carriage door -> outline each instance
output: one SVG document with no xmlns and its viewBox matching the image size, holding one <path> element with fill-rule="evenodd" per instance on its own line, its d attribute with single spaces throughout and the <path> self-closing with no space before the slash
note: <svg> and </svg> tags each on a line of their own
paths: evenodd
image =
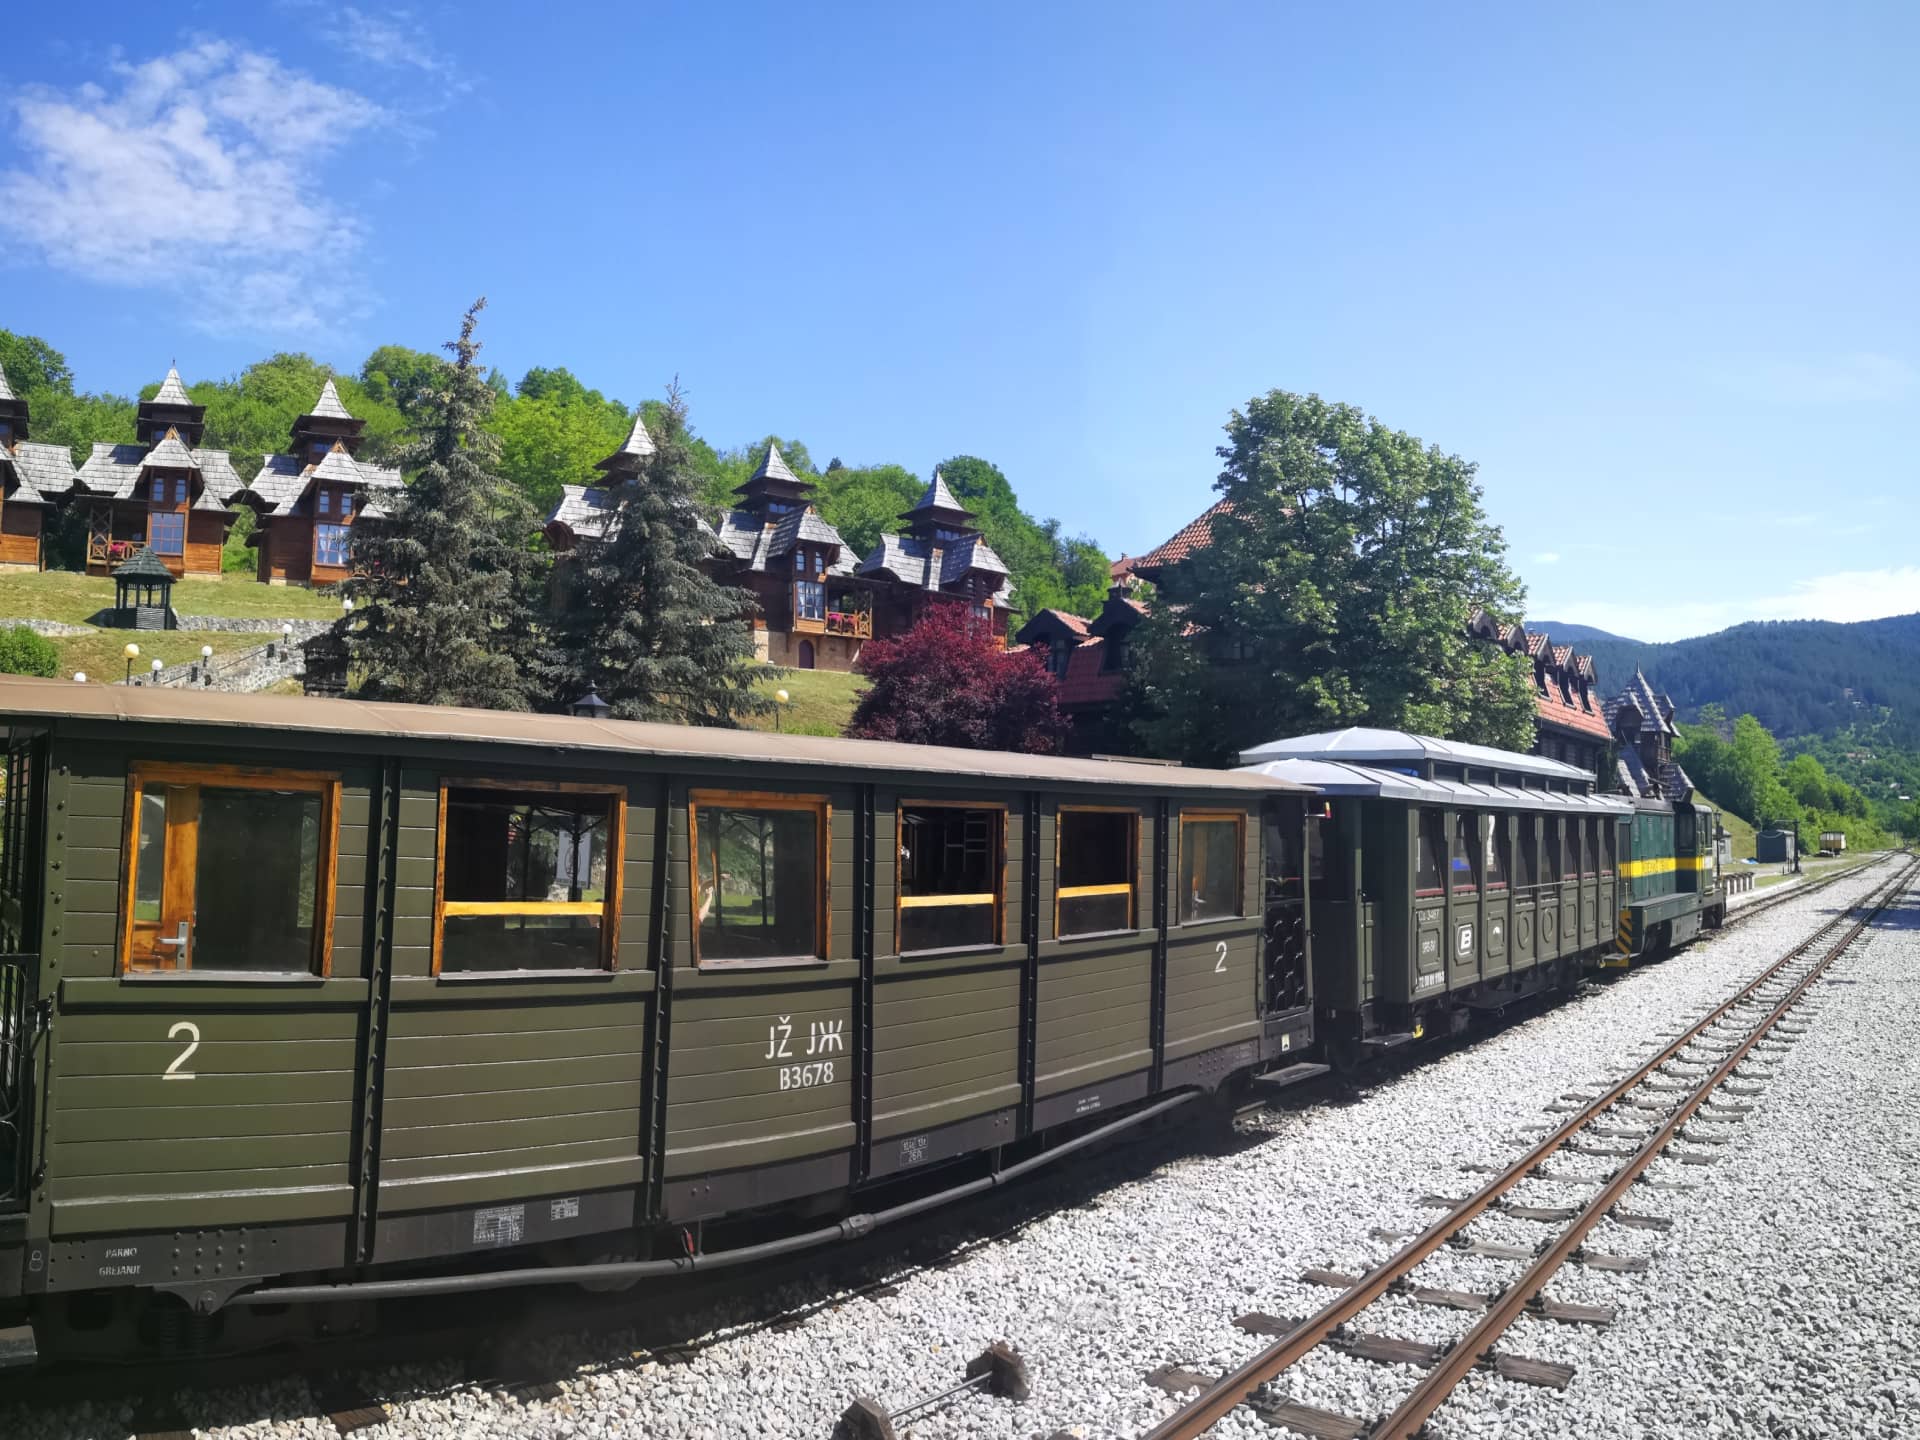
<svg viewBox="0 0 1920 1440">
<path fill-rule="evenodd" d="M 1305 1008 L 1309 1003 L 1305 850 L 1306 821 L 1302 800 L 1292 797 L 1270 802 L 1263 808 L 1264 848 L 1263 1014 L 1270 1018 Z"/>
</svg>

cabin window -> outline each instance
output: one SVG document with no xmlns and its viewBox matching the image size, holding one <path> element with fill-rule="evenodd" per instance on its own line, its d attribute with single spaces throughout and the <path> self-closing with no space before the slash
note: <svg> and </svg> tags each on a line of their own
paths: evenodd
<svg viewBox="0 0 1920 1440">
<path fill-rule="evenodd" d="M 1137 810 L 1062 808 L 1058 814 L 1056 868 L 1056 936 L 1064 937 L 1134 929 L 1138 822 Z"/>
<path fill-rule="evenodd" d="M 343 490 L 339 496 L 339 514 L 343 519 L 352 516 L 354 505 L 354 496 L 351 490 Z"/>
<path fill-rule="evenodd" d="M 184 548 L 185 515 L 177 512 L 156 512 L 149 516 L 149 545 L 157 555 L 182 555 Z"/>
<path fill-rule="evenodd" d="M 1503 818 L 1496 816 L 1486 816 L 1482 821 L 1485 838 L 1483 848 L 1483 863 L 1486 887 L 1490 891 L 1507 889 L 1508 883 L 1510 840 Z"/>
<path fill-rule="evenodd" d="M 189 483 L 187 477 L 176 477 L 174 484 L 174 501 L 177 505 L 187 503 Z"/>
<path fill-rule="evenodd" d="M 314 560 L 319 566 L 344 567 L 349 563 L 350 541 L 350 528 L 340 524 L 318 524 L 315 528 L 315 541 Z"/>
<path fill-rule="evenodd" d="M 1186 924 L 1239 916 L 1243 913 L 1242 892 L 1245 816 L 1239 813 L 1208 814 L 1182 813 L 1179 824 L 1179 923 Z"/>
<path fill-rule="evenodd" d="M 198 973 L 326 974 L 330 958 L 333 868 L 339 793 L 338 775 L 303 772 L 254 771 L 233 767 L 135 764 L 129 779 L 133 841 L 122 953 L 124 972 L 192 971 Z"/>
<path fill-rule="evenodd" d="M 826 613 L 826 586 L 820 581 L 801 581 L 795 583 L 795 613 L 798 618 L 817 621 L 824 621 Z"/>
<path fill-rule="evenodd" d="M 155 477 L 150 484 L 150 499 L 152 504 L 161 504 L 165 503 L 166 486 L 164 477 Z"/>
<path fill-rule="evenodd" d="M 331 513 L 331 493 L 323 488 L 317 491 L 317 513 L 327 515 Z"/>
<path fill-rule="evenodd" d="M 1442 858 L 1445 853 L 1443 817 L 1438 810 L 1419 810 L 1418 819 L 1415 889 L 1416 897 L 1440 896 L 1446 892 Z"/>
<path fill-rule="evenodd" d="M 1520 836 L 1518 886 L 1529 888 L 1537 884 L 1539 879 L 1538 816 L 1522 816 L 1518 820 L 1518 827 Z"/>
<path fill-rule="evenodd" d="M 1562 878 L 1562 854 L 1560 832 L 1561 821 L 1558 817 L 1542 818 L 1542 836 L 1541 849 L 1545 864 L 1543 879 L 1548 883 L 1558 883 Z"/>
<path fill-rule="evenodd" d="M 1006 811 L 997 807 L 974 807 L 915 802 L 901 806 L 899 833 L 898 951 L 903 954 L 955 948 L 998 945 L 1003 935 L 1004 865 L 1002 855 Z"/>
<path fill-rule="evenodd" d="M 825 797 L 695 792 L 692 805 L 693 903 L 696 920 L 696 963 L 705 968 L 822 961 L 827 956 L 828 811 Z"/>
<path fill-rule="evenodd" d="M 501 786 L 458 781 L 441 787 L 440 887 L 434 974 L 610 969 L 618 914 L 619 850 L 624 823 L 624 792 L 600 787 Z"/>
<path fill-rule="evenodd" d="M 793 567 L 796 573 L 805 573 L 805 558 L 803 550 L 797 549 L 793 552 Z"/>
</svg>

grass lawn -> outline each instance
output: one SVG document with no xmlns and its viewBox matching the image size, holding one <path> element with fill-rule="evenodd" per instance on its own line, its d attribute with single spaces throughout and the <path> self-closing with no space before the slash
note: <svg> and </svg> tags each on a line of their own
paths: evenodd
<svg viewBox="0 0 1920 1440">
<path fill-rule="evenodd" d="M 221 580 L 190 578 L 177 581 L 172 590 L 174 611 L 183 614 L 284 619 L 335 619 L 341 612 L 338 596 L 294 586 L 264 586 L 246 574 L 233 574 Z M 28 618 L 85 624 L 93 613 L 114 603 L 114 585 L 110 577 L 58 571 L 0 573 L 0 624 L 7 618 Z"/>
<path fill-rule="evenodd" d="M 841 735 L 867 683 L 866 678 L 846 673 L 820 670 L 806 671 L 795 670 L 758 688 L 770 699 L 777 690 L 787 690 L 790 703 L 780 708 L 777 727 L 774 714 L 751 718 L 746 722 L 750 728 L 765 730 L 781 729 L 796 734 L 835 736 Z"/>
</svg>

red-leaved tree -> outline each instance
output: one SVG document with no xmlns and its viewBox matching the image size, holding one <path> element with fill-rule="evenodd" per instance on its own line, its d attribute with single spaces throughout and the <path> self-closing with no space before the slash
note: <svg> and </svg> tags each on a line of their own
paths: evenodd
<svg viewBox="0 0 1920 1440">
<path fill-rule="evenodd" d="M 914 627 L 900 636 L 871 641 L 865 646 L 857 668 L 873 682 L 849 722 L 848 737 L 1043 754 L 1060 750 L 1069 724 L 1059 709 L 1056 682 L 1035 650 L 1004 651 L 995 635 L 963 605 L 933 605 Z"/>
</svg>

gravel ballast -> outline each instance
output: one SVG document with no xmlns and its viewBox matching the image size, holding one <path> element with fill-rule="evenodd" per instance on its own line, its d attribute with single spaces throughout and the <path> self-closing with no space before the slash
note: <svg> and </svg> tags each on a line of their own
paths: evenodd
<svg viewBox="0 0 1920 1440">
<path fill-rule="evenodd" d="M 1152 1426 L 1177 1403 L 1144 1378 L 1162 1364 L 1217 1374 L 1264 1344 L 1230 1323 L 1248 1310 L 1298 1318 L 1334 1293 L 1299 1280 L 1306 1268 L 1364 1271 L 1395 1248 L 1372 1230 L 1416 1231 L 1435 1217 L 1421 1196 L 1466 1194 L 1483 1182 L 1462 1164 L 1506 1164 L 1563 1093 L 1622 1074 L 1651 1053 L 1653 1037 L 1689 1024 L 1888 875 L 1879 865 L 1759 915 L 1736 929 L 1382 1081 L 1317 1097 L 1244 1123 L 1237 1143 L 1172 1158 L 1143 1175 L 1138 1153 L 1063 1163 L 1121 1177 L 1093 1205 L 1047 1214 L 953 1267 L 900 1272 L 886 1295 L 845 1297 L 832 1252 L 822 1254 L 820 1284 L 773 1300 L 807 1312 L 803 1324 L 767 1328 L 767 1301 L 681 1317 L 691 1353 L 682 1364 L 629 1355 L 637 1335 L 555 1336 L 534 1359 L 567 1379 L 558 1397 L 531 1400 L 461 1378 L 457 1365 L 411 1367 L 367 1380 L 390 1402 L 390 1423 L 359 1434 L 382 1437 L 827 1437 L 856 1392 L 897 1408 L 955 1384 L 966 1361 L 996 1339 L 1011 1342 L 1028 1362 L 1034 1393 L 1024 1404 L 974 1394 L 900 1427 L 902 1437 L 1131 1437 Z M 1667 1234 L 1603 1225 L 1595 1248 L 1655 1258 L 1648 1274 L 1564 1273 L 1553 1295 L 1621 1307 L 1610 1330 L 1526 1324 L 1507 1348 L 1579 1367 L 1565 1395 L 1480 1379 L 1439 1415 L 1442 1435 L 1892 1435 L 1909 1406 L 1920 1420 L 1912 1288 L 1920 1281 L 1906 1184 L 1920 1149 L 1920 1091 L 1904 1032 L 1920 969 L 1920 936 L 1897 914 L 1836 971 L 1861 983 L 1820 988 L 1823 1010 L 1712 1168 L 1670 1167 L 1702 1188 L 1634 1202 L 1677 1221 Z M 210 1437 L 336 1436 L 302 1379 L 253 1390 L 178 1396 L 182 1417 Z M 1281 1382 L 1290 1397 L 1365 1419 L 1382 1413 L 1412 1386 L 1414 1371 L 1317 1354 Z M 117 1405 L 26 1412 L 0 1403 L 0 1434 L 32 1440 L 127 1434 L 132 1412 Z M 1470 1326 L 1472 1315 L 1395 1300 L 1387 1330 L 1408 1339 L 1447 1340 Z M 1490 1291 L 1512 1268 L 1450 1253 L 1423 1264 L 1415 1283 Z M 1495 1215 L 1476 1225 L 1473 1238 L 1533 1245 L 1544 1228 Z M 1267 1437 L 1280 1433 L 1242 1410 L 1215 1433 Z M 1528 1181 L 1531 1203 L 1567 1203 L 1579 1187 Z M 1880 1284 L 1870 1307 L 1840 1288 L 1850 1273 Z M 1041 1209 L 1056 1182 L 1036 1182 L 1019 1197 L 1029 1212 Z M 1815 1423 L 1844 1392 L 1850 1426 Z M 1554 1169 L 1599 1175 L 1606 1168 L 1567 1156 Z"/>
</svg>

